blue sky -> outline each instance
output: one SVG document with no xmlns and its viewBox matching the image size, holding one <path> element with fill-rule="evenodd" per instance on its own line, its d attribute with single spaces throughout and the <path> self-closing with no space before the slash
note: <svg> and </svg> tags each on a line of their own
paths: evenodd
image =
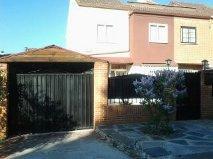
<svg viewBox="0 0 213 159">
<path fill-rule="evenodd" d="M 3 50 L 7 53 L 16 53 L 24 50 L 24 47 L 36 48 L 48 45 L 54 44 L 59 45 L 63 47 L 65 46 L 65 37 L 67 20 L 69 0 L 0 0 L 0 51 Z M 195 2 L 202 3 L 213 6 L 213 0 L 202 0 L 204 1 L 196 0 L 187 0 L 190 2 L 197 3 Z M 166 4 L 170 1 L 168 0 L 156 0 L 156 2 Z"/>
</svg>

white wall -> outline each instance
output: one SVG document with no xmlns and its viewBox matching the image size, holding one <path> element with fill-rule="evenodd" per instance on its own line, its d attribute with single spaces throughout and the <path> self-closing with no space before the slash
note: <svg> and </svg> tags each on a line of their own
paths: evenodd
<svg viewBox="0 0 213 159">
<path fill-rule="evenodd" d="M 138 74 L 151 75 L 155 75 L 155 72 L 158 71 L 166 70 L 169 68 L 165 66 L 165 67 L 148 66 L 134 65 L 132 65 L 129 70 L 128 74 Z M 178 71 L 178 68 L 176 67 L 170 67 L 169 70 Z"/>
<path fill-rule="evenodd" d="M 67 29 L 66 43 L 66 47 L 71 50 L 76 51 L 87 54 L 101 54 L 119 52 L 129 52 L 129 15 L 128 11 L 117 10 L 105 9 L 96 8 L 82 7 L 78 6 L 75 0 L 70 0 L 70 4 Z M 113 25 L 114 31 L 114 38 L 113 43 L 101 43 L 97 41 L 97 24 L 109 25 Z"/>
</svg>

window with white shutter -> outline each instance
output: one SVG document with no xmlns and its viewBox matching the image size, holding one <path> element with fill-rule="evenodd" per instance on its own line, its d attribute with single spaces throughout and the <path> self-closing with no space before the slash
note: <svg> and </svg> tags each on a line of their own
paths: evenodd
<svg viewBox="0 0 213 159">
<path fill-rule="evenodd" d="M 114 26 L 112 25 L 99 25 L 101 24 L 97 25 L 97 42 L 106 43 L 113 43 L 114 39 L 114 33 L 115 35 L 114 30 Z"/>
<path fill-rule="evenodd" d="M 105 41 L 106 31 L 106 30 L 104 25 L 97 25 L 97 41 L 100 42 L 104 42 Z"/>
<path fill-rule="evenodd" d="M 168 25 L 166 24 L 160 24 L 154 23 L 150 23 L 149 26 L 149 42 L 160 43 L 168 43 Z"/>
</svg>

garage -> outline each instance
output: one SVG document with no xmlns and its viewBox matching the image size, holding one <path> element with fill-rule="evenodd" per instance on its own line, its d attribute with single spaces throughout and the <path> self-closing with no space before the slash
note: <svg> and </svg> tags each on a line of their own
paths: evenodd
<svg viewBox="0 0 213 159">
<path fill-rule="evenodd" d="M 7 89 L 8 93 L 7 102 L 7 136 L 12 136 L 21 134 L 32 133 L 57 132 L 58 131 L 69 131 L 75 129 L 91 128 L 95 126 L 95 116 L 94 105 L 98 106 L 100 99 L 96 99 L 94 94 L 102 91 L 98 85 L 94 86 L 94 81 L 101 77 L 98 73 L 102 72 L 97 68 L 95 72 L 94 66 L 102 64 L 108 66 L 108 63 L 104 61 L 77 53 L 54 45 L 52 45 L 39 49 L 29 50 L 29 51 L 4 57 L 0 59 L 0 63 L 7 63 Z M 106 71 L 105 76 L 109 73 Z"/>
</svg>

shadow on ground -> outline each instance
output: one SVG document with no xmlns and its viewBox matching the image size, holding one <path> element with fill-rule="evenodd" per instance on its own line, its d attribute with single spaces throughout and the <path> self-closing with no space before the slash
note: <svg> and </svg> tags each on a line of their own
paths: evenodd
<svg viewBox="0 0 213 159">
<path fill-rule="evenodd" d="M 0 158 L 6 158 L 10 159 L 14 158 L 19 159 L 32 159 L 36 158 L 43 159 L 57 159 L 61 158 L 66 159 L 72 158 L 75 159 L 87 159 L 100 158 L 105 159 L 109 158 L 114 159 L 126 159 L 130 158 L 121 152 L 98 140 L 96 135 L 95 135 L 93 130 L 79 130 L 74 132 L 62 133 L 56 133 L 41 135 L 27 135 L 10 139 L 6 141 L 3 145 L 0 146 Z"/>
</svg>

